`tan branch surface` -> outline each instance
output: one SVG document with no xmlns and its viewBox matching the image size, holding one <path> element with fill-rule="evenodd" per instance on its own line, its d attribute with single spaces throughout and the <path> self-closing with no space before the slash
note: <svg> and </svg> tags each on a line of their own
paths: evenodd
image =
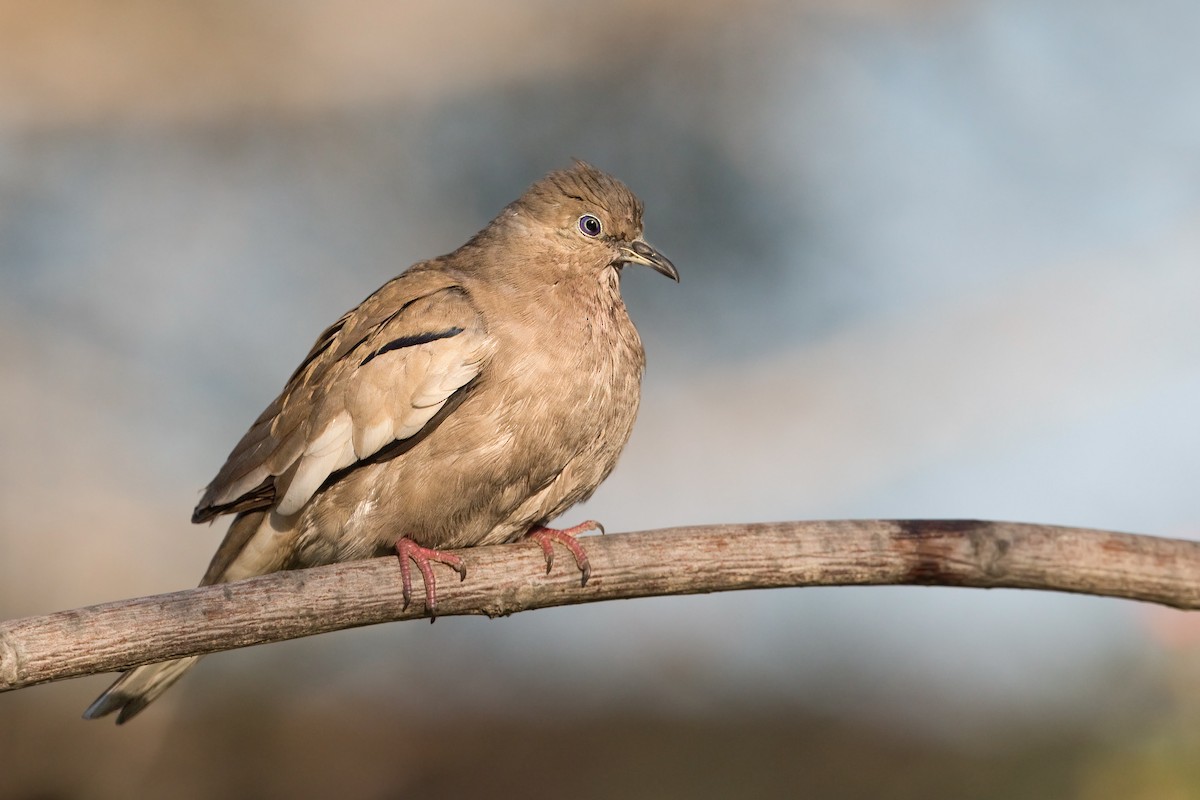
<svg viewBox="0 0 1200 800">
<path fill-rule="evenodd" d="M 585 538 L 594 575 L 583 589 L 571 556 L 559 547 L 553 572 L 548 576 L 539 545 L 531 543 L 457 550 L 467 565 L 467 579 L 460 584 L 452 572 L 437 567 L 440 616 L 471 614 L 506 615 L 530 609 L 615 599 L 761 588 L 844 585 L 927 585 L 1054 590 L 1141 600 L 1186 609 L 1200 608 L 1200 542 L 1072 528 L 982 521 L 819 521 L 689 527 Z M 175 658 L 306 636 L 346 628 L 425 616 L 420 591 L 408 611 L 402 610 L 398 562 L 393 557 L 267 575 L 235 583 L 115 602 L 0 623 L 0 691 Z"/>
</svg>

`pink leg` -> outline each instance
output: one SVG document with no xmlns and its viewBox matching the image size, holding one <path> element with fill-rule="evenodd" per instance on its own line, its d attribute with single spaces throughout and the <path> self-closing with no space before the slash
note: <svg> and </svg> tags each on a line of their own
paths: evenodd
<svg viewBox="0 0 1200 800">
<path fill-rule="evenodd" d="M 532 527 L 525 537 L 534 540 L 540 544 L 547 563 L 547 575 L 551 571 L 554 559 L 553 542 L 559 542 L 571 552 L 582 575 L 581 585 L 585 587 L 592 573 L 587 555 L 575 537 L 581 533 L 591 530 L 599 530 L 603 535 L 604 529 L 600 523 L 594 520 L 589 520 L 570 528 L 556 529 L 540 526 Z"/>
<path fill-rule="evenodd" d="M 461 581 L 466 578 L 466 569 L 461 558 L 438 550 L 424 547 L 407 537 L 401 537 L 394 546 L 399 557 L 402 581 L 403 608 L 407 609 L 411 601 L 412 587 L 410 561 L 415 562 L 422 576 L 425 588 L 425 603 L 432 622 L 436 619 L 437 593 L 436 582 L 429 562 L 434 561 L 445 564 L 458 572 Z"/>
</svg>

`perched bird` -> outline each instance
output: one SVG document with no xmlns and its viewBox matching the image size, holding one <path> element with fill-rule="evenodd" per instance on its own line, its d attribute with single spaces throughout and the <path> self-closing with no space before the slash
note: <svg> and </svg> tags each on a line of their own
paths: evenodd
<svg viewBox="0 0 1200 800">
<path fill-rule="evenodd" d="M 623 183 L 584 162 L 544 176 L 456 252 L 409 267 L 324 331 L 284 388 L 239 441 L 195 508 L 193 522 L 206 522 L 222 514 L 236 514 L 200 585 L 222 583 L 282 570 L 374 557 L 395 550 L 400 559 L 405 605 L 411 598 L 410 560 L 422 574 L 427 612 L 436 614 L 436 586 L 430 562 L 444 563 L 466 577 L 462 560 L 440 549 L 513 542 L 527 537 L 540 542 L 550 568 L 553 541 L 571 550 L 587 584 L 587 557 L 573 535 L 599 525 L 591 521 L 564 531 L 547 528 L 549 521 L 592 494 L 613 469 L 634 425 L 645 361 L 643 346 L 619 293 L 620 271 L 625 264 L 642 264 L 678 281 L 677 268 L 642 238 L 643 204 Z M 190 657 L 128 670 L 85 711 L 85 719 L 119 711 L 119 724 L 146 708 L 199 659 Z"/>
</svg>

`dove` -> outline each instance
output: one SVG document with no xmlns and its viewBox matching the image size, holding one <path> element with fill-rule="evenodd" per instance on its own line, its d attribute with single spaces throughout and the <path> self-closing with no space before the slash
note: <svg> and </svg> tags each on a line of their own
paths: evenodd
<svg viewBox="0 0 1200 800">
<path fill-rule="evenodd" d="M 580 160 L 537 181 L 464 245 L 446 255 L 416 264 L 388 282 L 324 331 L 282 389 L 240 440 L 205 491 L 191 518 L 199 524 L 230 513 L 234 517 L 200 584 L 219 584 L 277 571 L 397 554 L 406 608 L 412 597 L 411 565 L 423 576 L 425 611 L 436 617 L 435 562 L 466 576 L 462 559 L 444 550 L 529 540 L 540 542 L 550 570 L 555 542 L 572 552 L 585 586 L 591 569 L 575 535 L 600 526 L 594 520 L 563 530 L 548 528 L 550 521 L 591 495 L 614 468 L 637 417 L 646 354 L 619 292 L 623 266 L 642 264 L 678 282 L 678 269 L 643 238 L 643 204 L 624 183 Z M 129 669 L 85 711 L 89 720 L 116 712 L 121 724 L 148 706 L 198 661 L 198 655 Z"/>
</svg>

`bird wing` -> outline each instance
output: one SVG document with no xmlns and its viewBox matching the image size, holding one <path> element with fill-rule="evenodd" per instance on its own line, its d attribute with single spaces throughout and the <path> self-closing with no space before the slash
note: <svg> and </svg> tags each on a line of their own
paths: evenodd
<svg viewBox="0 0 1200 800">
<path fill-rule="evenodd" d="M 369 458 L 389 444 L 416 436 L 450 399 L 479 375 L 495 344 L 466 290 L 444 273 L 417 269 L 394 279 L 325 331 L 279 395 L 249 429 L 206 490 L 192 517 L 194 522 L 206 521 L 220 514 L 271 507 L 284 516 L 298 512 L 332 474 Z"/>
</svg>

